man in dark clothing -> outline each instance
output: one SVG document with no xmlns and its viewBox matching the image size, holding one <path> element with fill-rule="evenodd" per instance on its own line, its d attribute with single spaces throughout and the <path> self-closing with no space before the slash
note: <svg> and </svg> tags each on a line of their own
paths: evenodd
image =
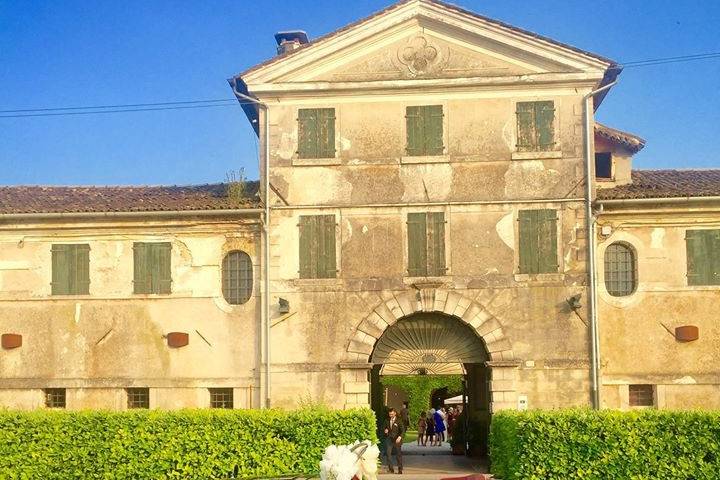
<svg viewBox="0 0 720 480">
<path fill-rule="evenodd" d="M 385 436 L 386 455 L 388 460 L 388 469 L 390 473 L 394 473 L 392 457 L 392 452 L 394 447 L 396 454 L 396 461 L 398 468 L 398 473 L 402 474 L 403 465 L 402 462 L 402 443 L 403 435 L 405 432 L 405 427 L 402 421 L 397 417 L 397 413 L 394 408 L 391 408 L 388 414 L 388 418 L 385 422 L 383 429 Z"/>
<path fill-rule="evenodd" d="M 403 424 L 406 431 L 408 430 L 409 426 L 409 402 L 405 401 L 399 413 L 399 416 Z"/>
</svg>

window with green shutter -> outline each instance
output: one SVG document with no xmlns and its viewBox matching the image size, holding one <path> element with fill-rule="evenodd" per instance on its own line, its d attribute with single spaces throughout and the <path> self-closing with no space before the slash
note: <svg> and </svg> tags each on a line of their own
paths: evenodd
<svg viewBox="0 0 720 480">
<path fill-rule="evenodd" d="M 334 215 L 317 215 L 313 216 L 300 216 L 299 229 L 299 240 L 300 278 L 333 278 L 337 277 L 336 256 L 336 241 L 335 237 L 336 225 Z"/>
<path fill-rule="evenodd" d="M 90 249 L 88 244 L 54 244 L 51 249 L 52 255 L 52 278 L 51 289 L 52 295 L 85 295 L 89 294 L 89 253 Z"/>
<path fill-rule="evenodd" d="M 409 156 L 427 156 L 442 155 L 444 151 L 443 138 L 443 109 L 442 105 L 431 105 L 429 106 L 410 106 L 406 107 L 406 123 L 407 145 L 406 149 Z"/>
<path fill-rule="evenodd" d="M 716 229 L 712 230 L 686 230 L 686 237 L 687 265 L 687 271 L 688 285 L 692 286 L 707 285 L 720 285 L 720 230 Z"/>
<path fill-rule="evenodd" d="M 558 272 L 557 231 L 557 211 L 548 209 L 541 210 L 521 210 L 518 215 L 519 229 L 519 272 L 525 274 L 554 273 Z"/>
<path fill-rule="evenodd" d="M 408 238 L 408 276 L 442 276 L 446 274 L 445 253 L 445 221 L 443 212 L 428 212 L 426 213 L 409 213 L 407 218 Z"/>
<path fill-rule="evenodd" d="M 517 145 L 518 151 L 524 152 L 533 151 L 549 151 L 554 150 L 555 145 L 554 136 L 554 117 L 555 113 L 553 101 L 537 101 L 535 102 L 518 102 L 516 106 L 517 124 Z"/>
<path fill-rule="evenodd" d="M 171 252 L 172 248 L 171 243 L 151 243 L 137 242 L 133 244 L 134 258 L 134 293 L 139 294 L 167 294 L 171 293 Z"/>
<path fill-rule="evenodd" d="M 311 109 L 299 109 L 298 114 L 298 157 L 311 159 L 316 158 L 335 158 L 335 108 L 313 108 Z"/>
</svg>

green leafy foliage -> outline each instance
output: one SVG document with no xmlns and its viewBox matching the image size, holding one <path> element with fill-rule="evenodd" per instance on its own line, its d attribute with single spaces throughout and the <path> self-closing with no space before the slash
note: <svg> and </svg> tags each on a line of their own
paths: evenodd
<svg viewBox="0 0 720 480">
<path fill-rule="evenodd" d="M 412 428 L 416 426 L 420 413 L 431 408 L 430 402 L 432 392 L 443 387 L 447 387 L 449 393 L 462 392 L 462 375 L 401 375 L 397 376 L 391 375 L 381 377 L 381 382 L 385 387 L 390 386 L 394 386 L 404 391 L 408 396 L 410 424 Z"/>
<path fill-rule="evenodd" d="M 369 410 L 333 411 L 322 407 L 295 411 L 265 410 L 208 410 L 111 412 L 97 411 L 68 412 L 60 411 L 38 411 L 30 412 L 0 411 L 0 478 L 11 479 L 223 479 L 237 466 L 241 477 L 276 476 L 292 473 L 316 474 L 323 451 L 329 444 L 346 444 L 365 439 L 376 441 L 374 414 Z"/>
<path fill-rule="evenodd" d="M 557 410 L 559 411 L 499 412 L 494 416 L 491 424 L 490 449 L 492 470 L 495 476 L 505 480 L 517 479 L 530 480 L 571 479 L 683 480 L 720 479 L 720 412 L 639 410 L 630 412 L 579 410 Z"/>
</svg>

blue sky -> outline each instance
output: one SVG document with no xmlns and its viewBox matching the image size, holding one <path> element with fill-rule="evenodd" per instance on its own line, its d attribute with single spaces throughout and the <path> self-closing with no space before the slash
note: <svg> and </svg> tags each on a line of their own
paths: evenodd
<svg viewBox="0 0 720 480">
<path fill-rule="evenodd" d="M 226 78 L 275 54 L 274 31 L 303 28 L 313 38 L 388 6 L 387 0 L 366 0 L 361 2 L 264 0 L 256 1 L 55 1 L 0 0 L 0 110 L 232 98 Z M 248 177 L 257 178 L 256 139 L 238 105 L 214 108 L 62 117 L 0 118 L 0 184 L 185 184 L 223 181 L 227 172 L 244 167 Z M 459 0 L 458 5 L 622 62 L 720 51 L 720 2 L 683 0 L 607 0 L 599 2 L 556 0 Z M 627 69 L 598 112 L 598 120 L 645 137 L 649 144 L 636 158 L 636 168 L 720 168 L 716 144 L 720 135 L 720 57 L 712 60 Z"/>
</svg>

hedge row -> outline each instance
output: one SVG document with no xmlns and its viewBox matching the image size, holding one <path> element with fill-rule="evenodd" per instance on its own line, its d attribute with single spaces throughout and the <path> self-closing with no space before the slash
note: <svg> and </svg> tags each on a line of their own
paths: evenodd
<svg viewBox="0 0 720 480">
<path fill-rule="evenodd" d="M 236 466 L 241 477 L 278 476 L 290 473 L 316 473 L 324 449 L 331 444 L 345 444 L 364 439 L 376 440 L 374 414 L 369 410 L 335 411 L 315 408 L 289 412 L 273 410 L 259 411 L 221 410 L 149 411 L 112 412 L 87 411 L 81 412 L 38 411 L 30 412 L 0 411 L 0 479 L 165 479 L 172 478 L 216 479 L 227 478 Z"/>
<path fill-rule="evenodd" d="M 492 472 L 502 480 L 597 479 L 650 480 L 695 480 L 720 478 L 720 412 L 682 412 L 646 410 L 628 412 L 580 410 L 558 410 L 560 411 L 500 412 L 492 418 L 490 448 Z"/>
</svg>

